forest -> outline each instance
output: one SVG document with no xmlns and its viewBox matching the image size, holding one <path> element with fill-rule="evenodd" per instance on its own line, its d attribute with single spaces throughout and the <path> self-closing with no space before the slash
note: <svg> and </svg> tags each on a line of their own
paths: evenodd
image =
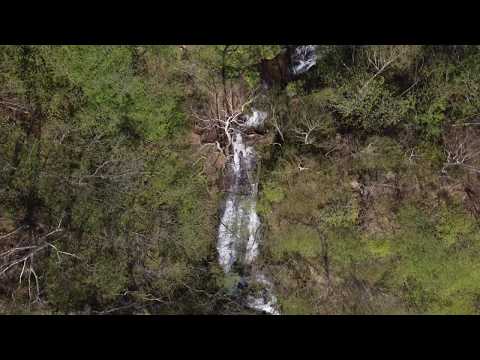
<svg viewBox="0 0 480 360">
<path fill-rule="evenodd" d="M 0 45 L 0 314 L 181 315 L 250 315 L 272 313 L 284 315 L 405 314 L 480 314 L 480 46 L 467 45 L 104 45 Z M 245 240 L 247 250 L 233 247 L 237 238 Z"/>
</svg>

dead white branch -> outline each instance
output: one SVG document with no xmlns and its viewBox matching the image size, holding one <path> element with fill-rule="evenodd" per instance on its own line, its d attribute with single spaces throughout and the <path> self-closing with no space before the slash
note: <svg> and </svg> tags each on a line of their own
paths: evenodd
<svg viewBox="0 0 480 360">
<path fill-rule="evenodd" d="M 13 235 L 18 232 L 25 228 L 25 226 L 22 226 L 13 231 L 7 234 L 0 236 L 0 240 L 2 240 Z"/>
<path fill-rule="evenodd" d="M 293 131 L 296 135 L 297 139 L 298 139 L 306 145 L 309 145 L 314 143 L 316 139 L 313 135 L 314 131 L 321 127 L 321 122 L 317 119 L 313 119 L 309 118 L 304 114 L 304 119 L 300 127 L 293 128 Z"/>
<path fill-rule="evenodd" d="M 74 254 L 60 250 L 51 242 L 47 240 L 54 235 L 65 231 L 62 227 L 63 216 L 61 216 L 56 227 L 45 235 L 37 238 L 33 237 L 31 239 L 32 245 L 24 246 L 15 246 L 5 251 L 0 254 L 0 275 L 6 275 L 7 272 L 17 266 L 21 267 L 18 280 L 21 286 L 25 273 L 28 273 L 27 279 L 28 281 L 28 290 L 31 301 L 32 299 L 32 276 L 35 283 L 35 297 L 34 301 L 39 301 L 40 290 L 39 277 L 36 272 L 34 265 L 34 259 L 36 255 L 49 248 L 53 249 L 56 253 L 58 259 L 61 260 L 61 255 L 65 255 L 77 258 L 80 258 Z M 2 237 L 10 236 L 22 229 L 22 227 Z"/>
<path fill-rule="evenodd" d="M 446 160 L 442 169 L 442 173 L 446 173 L 448 167 L 457 167 L 466 169 L 468 171 L 476 173 L 480 173 L 480 166 L 478 162 L 480 153 L 480 142 L 477 138 L 477 136 L 472 135 L 472 132 L 467 130 L 456 131 L 448 136 L 445 137 L 444 142 L 445 140 L 444 152 L 446 156 Z"/>
<path fill-rule="evenodd" d="M 363 94 L 366 89 L 371 82 L 377 77 L 387 70 L 388 67 L 397 60 L 398 60 L 401 55 L 403 55 L 407 48 L 403 46 L 393 46 L 389 45 L 387 46 L 381 45 L 383 46 L 375 46 L 369 47 L 367 53 L 367 57 L 368 61 L 373 67 L 376 71 L 372 77 L 366 81 L 360 90 L 360 94 Z"/>
</svg>

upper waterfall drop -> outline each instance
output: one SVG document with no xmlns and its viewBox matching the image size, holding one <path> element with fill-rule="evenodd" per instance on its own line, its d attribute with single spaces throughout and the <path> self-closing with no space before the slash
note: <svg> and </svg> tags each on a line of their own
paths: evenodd
<svg viewBox="0 0 480 360">
<path fill-rule="evenodd" d="M 312 67 L 316 64 L 317 59 L 316 50 L 318 45 L 307 45 L 303 46 L 297 46 L 292 54 L 291 64 L 292 62 L 292 73 L 295 75 L 299 75 L 304 73 L 308 71 Z"/>
</svg>

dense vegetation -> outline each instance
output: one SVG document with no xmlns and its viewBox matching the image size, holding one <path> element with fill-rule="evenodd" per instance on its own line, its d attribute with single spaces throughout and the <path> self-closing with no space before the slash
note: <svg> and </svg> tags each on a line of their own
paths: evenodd
<svg viewBox="0 0 480 360">
<path fill-rule="evenodd" d="M 218 267 L 215 247 L 222 187 L 222 171 L 227 159 L 217 135 L 203 131 L 198 127 L 198 115 L 234 106 L 227 98 L 243 99 L 260 85 L 259 63 L 281 54 L 281 46 L 0 46 L 0 302 L 0 313 L 95 313 L 177 314 L 248 313 L 229 292 L 231 280 Z M 478 313 L 480 309 L 480 201 L 480 121 L 480 49 L 475 46 L 319 46 L 317 64 L 307 73 L 287 83 L 274 84 L 259 104 L 270 113 L 266 131 L 258 137 L 257 148 L 261 158 L 259 213 L 263 221 L 262 265 L 273 281 L 283 314 Z"/>
</svg>

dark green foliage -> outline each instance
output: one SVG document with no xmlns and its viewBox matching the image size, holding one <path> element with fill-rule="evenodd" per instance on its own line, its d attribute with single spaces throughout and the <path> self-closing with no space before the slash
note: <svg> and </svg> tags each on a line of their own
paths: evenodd
<svg viewBox="0 0 480 360">
<path fill-rule="evenodd" d="M 39 276 L 40 298 L 43 303 L 58 312 L 99 311 L 129 305 L 129 311 L 184 312 L 209 312 L 212 301 L 203 307 L 191 297 L 215 290 L 214 279 L 208 281 L 214 235 L 212 219 L 217 202 L 206 193 L 203 177 L 196 175 L 188 145 L 183 137 L 188 130 L 182 106 L 182 84 L 171 80 L 176 76 L 172 62 L 176 49 L 168 47 L 137 53 L 130 47 L 108 46 L 27 46 L 2 48 L 4 86 L 0 97 L 29 112 L 23 115 L 2 106 L 1 118 L 2 136 L 0 161 L 5 170 L 2 174 L 1 215 L 19 226 L 28 226 L 30 243 L 43 242 L 41 234 L 59 227 L 63 230 L 48 239 L 61 252 L 57 253 L 53 247 L 36 255 L 36 272 Z M 9 279 L 18 278 L 22 264 L 7 273 Z M 190 297 L 190 301 L 175 300 Z"/>
</svg>

